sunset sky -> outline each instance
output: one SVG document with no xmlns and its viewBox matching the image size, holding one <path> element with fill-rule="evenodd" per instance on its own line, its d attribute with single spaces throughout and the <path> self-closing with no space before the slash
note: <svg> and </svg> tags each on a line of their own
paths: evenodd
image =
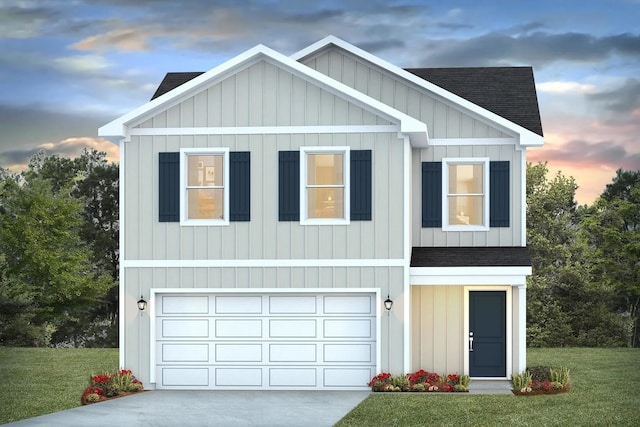
<svg viewBox="0 0 640 427">
<path fill-rule="evenodd" d="M 98 127 L 148 101 L 167 71 L 206 71 L 260 43 L 288 55 L 331 34 L 401 67 L 432 67 L 533 65 L 545 137 L 545 148 L 528 150 L 528 161 L 548 161 L 550 169 L 576 178 L 578 203 L 591 203 L 610 181 L 618 168 L 640 170 L 640 24 L 640 0 L 538 0 L 534 1 L 340 0 L 315 1 L 293 0 L 41 0 L 3 0 L 0 4 L 0 166 L 17 170 L 25 166 L 30 156 L 42 149 L 65 156 L 75 156 L 86 146 L 106 151 L 112 160 L 117 160 L 117 146 L 96 136 Z"/>
</svg>

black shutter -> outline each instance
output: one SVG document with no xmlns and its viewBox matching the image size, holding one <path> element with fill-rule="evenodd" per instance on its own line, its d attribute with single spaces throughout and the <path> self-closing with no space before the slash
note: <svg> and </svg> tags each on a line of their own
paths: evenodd
<svg viewBox="0 0 640 427">
<path fill-rule="evenodd" d="M 159 157 L 159 222 L 179 222 L 180 218 L 179 200 L 180 170 L 180 152 L 160 152 Z"/>
<path fill-rule="evenodd" d="M 372 217 L 372 150 L 350 150 L 350 220 L 370 221 Z"/>
<path fill-rule="evenodd" d="M 229 165 L 229 174 L 230 180 L 229 184 L 230 216 L 230 221 L 250 221 L 250 152 L 230 152 Z"/>
<path fill-rule="evenodd" d="M 279 151 L 279 171 L 278 175 L 279 179 L 278 187 L 279 193 L 279 221 L 299 221 L 300 217 L 300 151 Z"/>
<path fill-rule="evenodd" d="M 429 228 L 442 227 L 442 162 L 422 162 L 422 227 Z"/>
<path fill-rule="evenodd" d="M 510 227 L 510 165 L 509 161 L 490 161 L 490 227 Z"/>
</svg>

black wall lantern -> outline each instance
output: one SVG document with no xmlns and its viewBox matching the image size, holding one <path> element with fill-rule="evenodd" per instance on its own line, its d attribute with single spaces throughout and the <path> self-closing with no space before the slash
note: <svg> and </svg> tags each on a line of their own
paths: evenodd
<svg viewBox="0 0 640 427">
<path fill-rule="evenodd" d="M 142 295 L 141 295 L 140 299 L 137 302 L 137 306 L 140 311 L 144 311 L 145 310 L 147 305 L 147 301 L 145 300 L 144 299 Z"/>
<path fill-rule="evenodd" d="M 384 302 L 384 306 L 387 311 L 390 311 L 393 305 L 393 301 L 390 298 L 388 293 L 387 299 Z"/>
</svg>

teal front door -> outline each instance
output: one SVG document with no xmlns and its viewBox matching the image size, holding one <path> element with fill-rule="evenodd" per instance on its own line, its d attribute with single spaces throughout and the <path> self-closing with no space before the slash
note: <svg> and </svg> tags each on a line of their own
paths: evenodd
<svg viewBox="0 0 640 427">
<path fill-rule="evenodd" d="M 506 377 L 506 291 L 469 291 L 469 373 L 471 377 Z"/>
</svg>

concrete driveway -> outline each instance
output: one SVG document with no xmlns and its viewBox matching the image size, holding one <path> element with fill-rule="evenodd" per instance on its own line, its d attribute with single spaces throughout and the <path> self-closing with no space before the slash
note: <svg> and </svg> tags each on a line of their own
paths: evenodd
<svg viewBox="0 0 640 427">
<path fill-rule="evenodd" d="M 45 426 L 50 427 L 95 426 L 176 426 L 180 427 L 203 426 L 332 426 L 369 395 L 369 391 L 162 391 L 151 391 L 77 408 L 7 424 L 7 426 Z"/>
</svg>

